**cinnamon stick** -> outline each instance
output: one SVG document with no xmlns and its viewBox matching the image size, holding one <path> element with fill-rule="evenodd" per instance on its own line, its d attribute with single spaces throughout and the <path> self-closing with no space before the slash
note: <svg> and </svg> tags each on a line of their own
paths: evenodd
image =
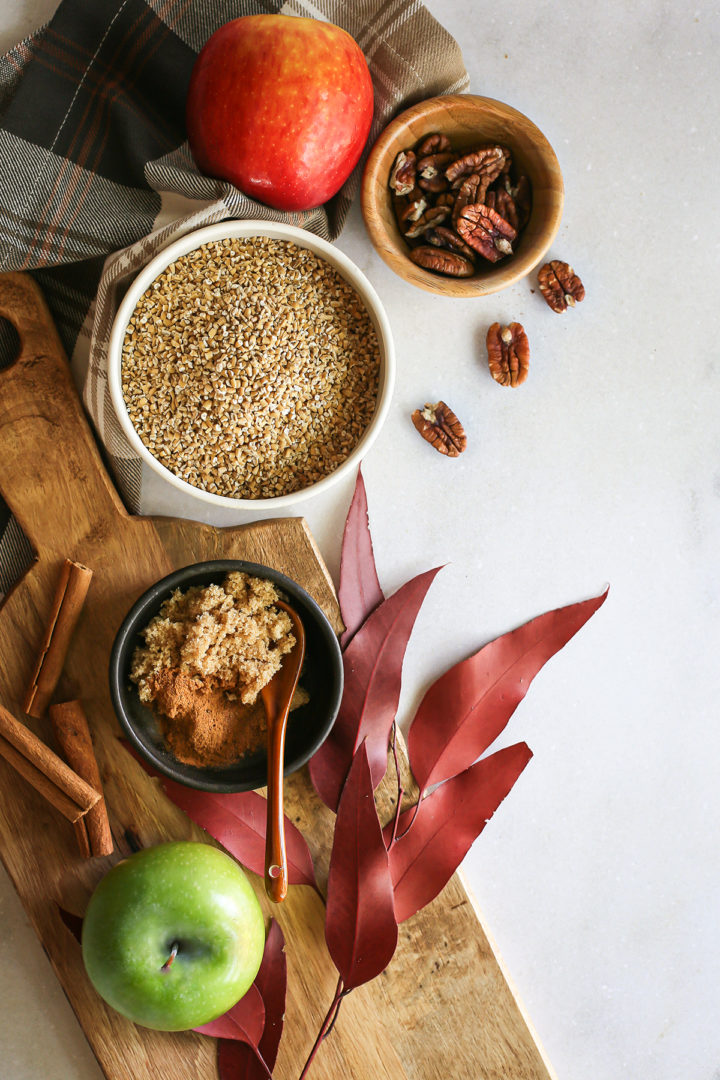
<svg viewBox="0 0 720 1080">
<path fill-rule="evenodd" d="M 88 812 L 100 799 L 100 793 L 79 776 L 34 733 L 0 705 L 0 754 L 58 810 L 73 823 Z"/>
<path fill-rule="evenodd" d="M 88 859 L 92 857 L 92 852 L 86 822 L 88 814 L 92 813 L 92 808 L 87 814 L 73 822 L 72 825 L 78 846 L 80 854 L 83 859 Z"/>
<path fill-rule="evenodd" d="M 63 565 L 46 629 L 24 702 L 24 710 L 28 715 L 38 718 L 44 716 L 60 677 L 74 628 L 81 613 L 93 573 L 89 568 L 66 558 Z"/>
<path fill-rule="evenodd" d="M 76 700 L 50 706 L 49 712 L 53 728 L 60 747 L 69 765 L 98 792 L 102 793 L 102 785 L 99 768 L 94 751 L 88 722 L 80 700 Z M 114 847 L 104 796 L 81 818 L 73 824 L 81 854 L 85 857 L 95 857 L 111 854 Z"/>
</svg>

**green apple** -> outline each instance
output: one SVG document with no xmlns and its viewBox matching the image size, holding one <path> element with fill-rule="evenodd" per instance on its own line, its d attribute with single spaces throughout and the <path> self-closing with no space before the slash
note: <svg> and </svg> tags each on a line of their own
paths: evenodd
<svg viewBox="0 0 720 1080">
<path fill-rule="evenodd" d="M 91 982 L 104 1000 L 119 1012 L 140 1025 L 159 1030 L 183 1030 L 200 1026 L 225 1013 L 247 992 L 259 969 L 266 941 L 263 914 L 249 880 L 236 862 L 218 849 L 200 842 L 171 842 L 140 851 L 111 869 L 92 894 L 83 924 L 82 937 L 83 960 Z"/>
</svg>

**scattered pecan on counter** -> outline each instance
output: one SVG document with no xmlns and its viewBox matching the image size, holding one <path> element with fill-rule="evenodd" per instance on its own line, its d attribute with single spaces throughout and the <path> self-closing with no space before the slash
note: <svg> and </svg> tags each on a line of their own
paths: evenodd
<svg viewBox="0 0 720 1080">
<path fill-rule="evenodd" d="M 423 268 L 449 276 L 470 277 L 479 264 L 479 258 L 493 262 L 512 254 L 514 241 L 529 219 L 532 203 L 531 187 L 527 176 L 514 174 L 511 152 L 504 146 L 489 144 L 464 152 L 453 150 L 450 140 L 444 134 L 432 133 L 423 138 L 415 148 L 399 151 L 391 171 L 389 181 L 396 216 L 401 233 L 412 250 L 411 259 Z M 440 256 L 427 252 L 428 244 L 462 258 Z"/>
<path fill-rule="evenodd" d="M 585 298 L 585 290 L 582 282 L 571 267 L 567 263 L 557 260 L 553 260 L 542 267 L 538 273 L 539 287 L 544 298 L 554 312 L 563 313 L 569 306 L 573 306 Z"/>
<path fill-rule="evenodd" d="M 490 326 L 486 340 L 489 367 L 492 378 L 501 385 L 515 387 L 524 382 L 527 377 L 529 369 L 529 342 L 524 329 L 521 324 L 514 322 L 503 328 L 498 321 Z"/>
<path fill-rule="evenodd" d="M 442 400 L 433 405 L 427 403 L 424 408 L 415 410 L 412 415 L 412 421 L 415 427 L 425 440 L 431 444 L 438 452 L 451 457 L 458 457 L 467 448 L 467 438 L 463 427 L 456 415 Z"/>
</svg>

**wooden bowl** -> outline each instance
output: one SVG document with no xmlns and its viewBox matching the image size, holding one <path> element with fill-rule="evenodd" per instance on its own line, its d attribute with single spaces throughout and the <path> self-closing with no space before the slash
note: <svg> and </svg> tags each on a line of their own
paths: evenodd
<svg viewBox="0 0 720 1080">
<path fill-rule="evenodd" d="M 449 95 L 430 99 L 413 106 L 391 121 L 374 144 L 365 166 L 361 197 L 364 220 L 374 246 L 385 262 L 403 279 L 423 289 L 446 296 L 466 297 L 481 296 L 499 291 L 526 276 L 543 258 L 558 231 L 562 213 L 564 190 L 561 172 L 555 153 L 546 138 L 528 118 L 510 106 L 489 98 L 472 95 Z M 505 145 L 512 151 L 515 170 L 528 176 L 532 189 L 532 209 L 529 221 L 518 237 L 513 254 L 494 264 L 481 259 L 475 275 L 462 279 L 443 276 L 421 268 L 410 260 L 408 247 L 397 225 L 388 184 L 391 169 L 398 152 L 414 147 L 418 140 L 434 132 L 445 134 L 451 141 L 454 149 L 465 151 L 486 143 Z"/>
</svg>

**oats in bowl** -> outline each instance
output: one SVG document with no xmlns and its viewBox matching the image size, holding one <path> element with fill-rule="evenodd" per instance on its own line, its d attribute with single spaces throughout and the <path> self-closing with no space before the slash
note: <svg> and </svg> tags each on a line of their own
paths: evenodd
<svg viewBox="0 0 720 1080">
<path fill-rule="evenodd" d="M 372 318 L 357 291 L 328 261 L 292 241 L 262 236 L 233 236 L 204 243 L 173 260 L 141 295 L 126 326 L 121 355 L 121 389 L 130 422 L 145 448 L 173 475 L 193 487 L 220 497 L 255 500 L 281 497 L 309 487 L 331 474 L 354 451 L 376 413 L 380 373 L 380 348 Z"/>
</svg>

